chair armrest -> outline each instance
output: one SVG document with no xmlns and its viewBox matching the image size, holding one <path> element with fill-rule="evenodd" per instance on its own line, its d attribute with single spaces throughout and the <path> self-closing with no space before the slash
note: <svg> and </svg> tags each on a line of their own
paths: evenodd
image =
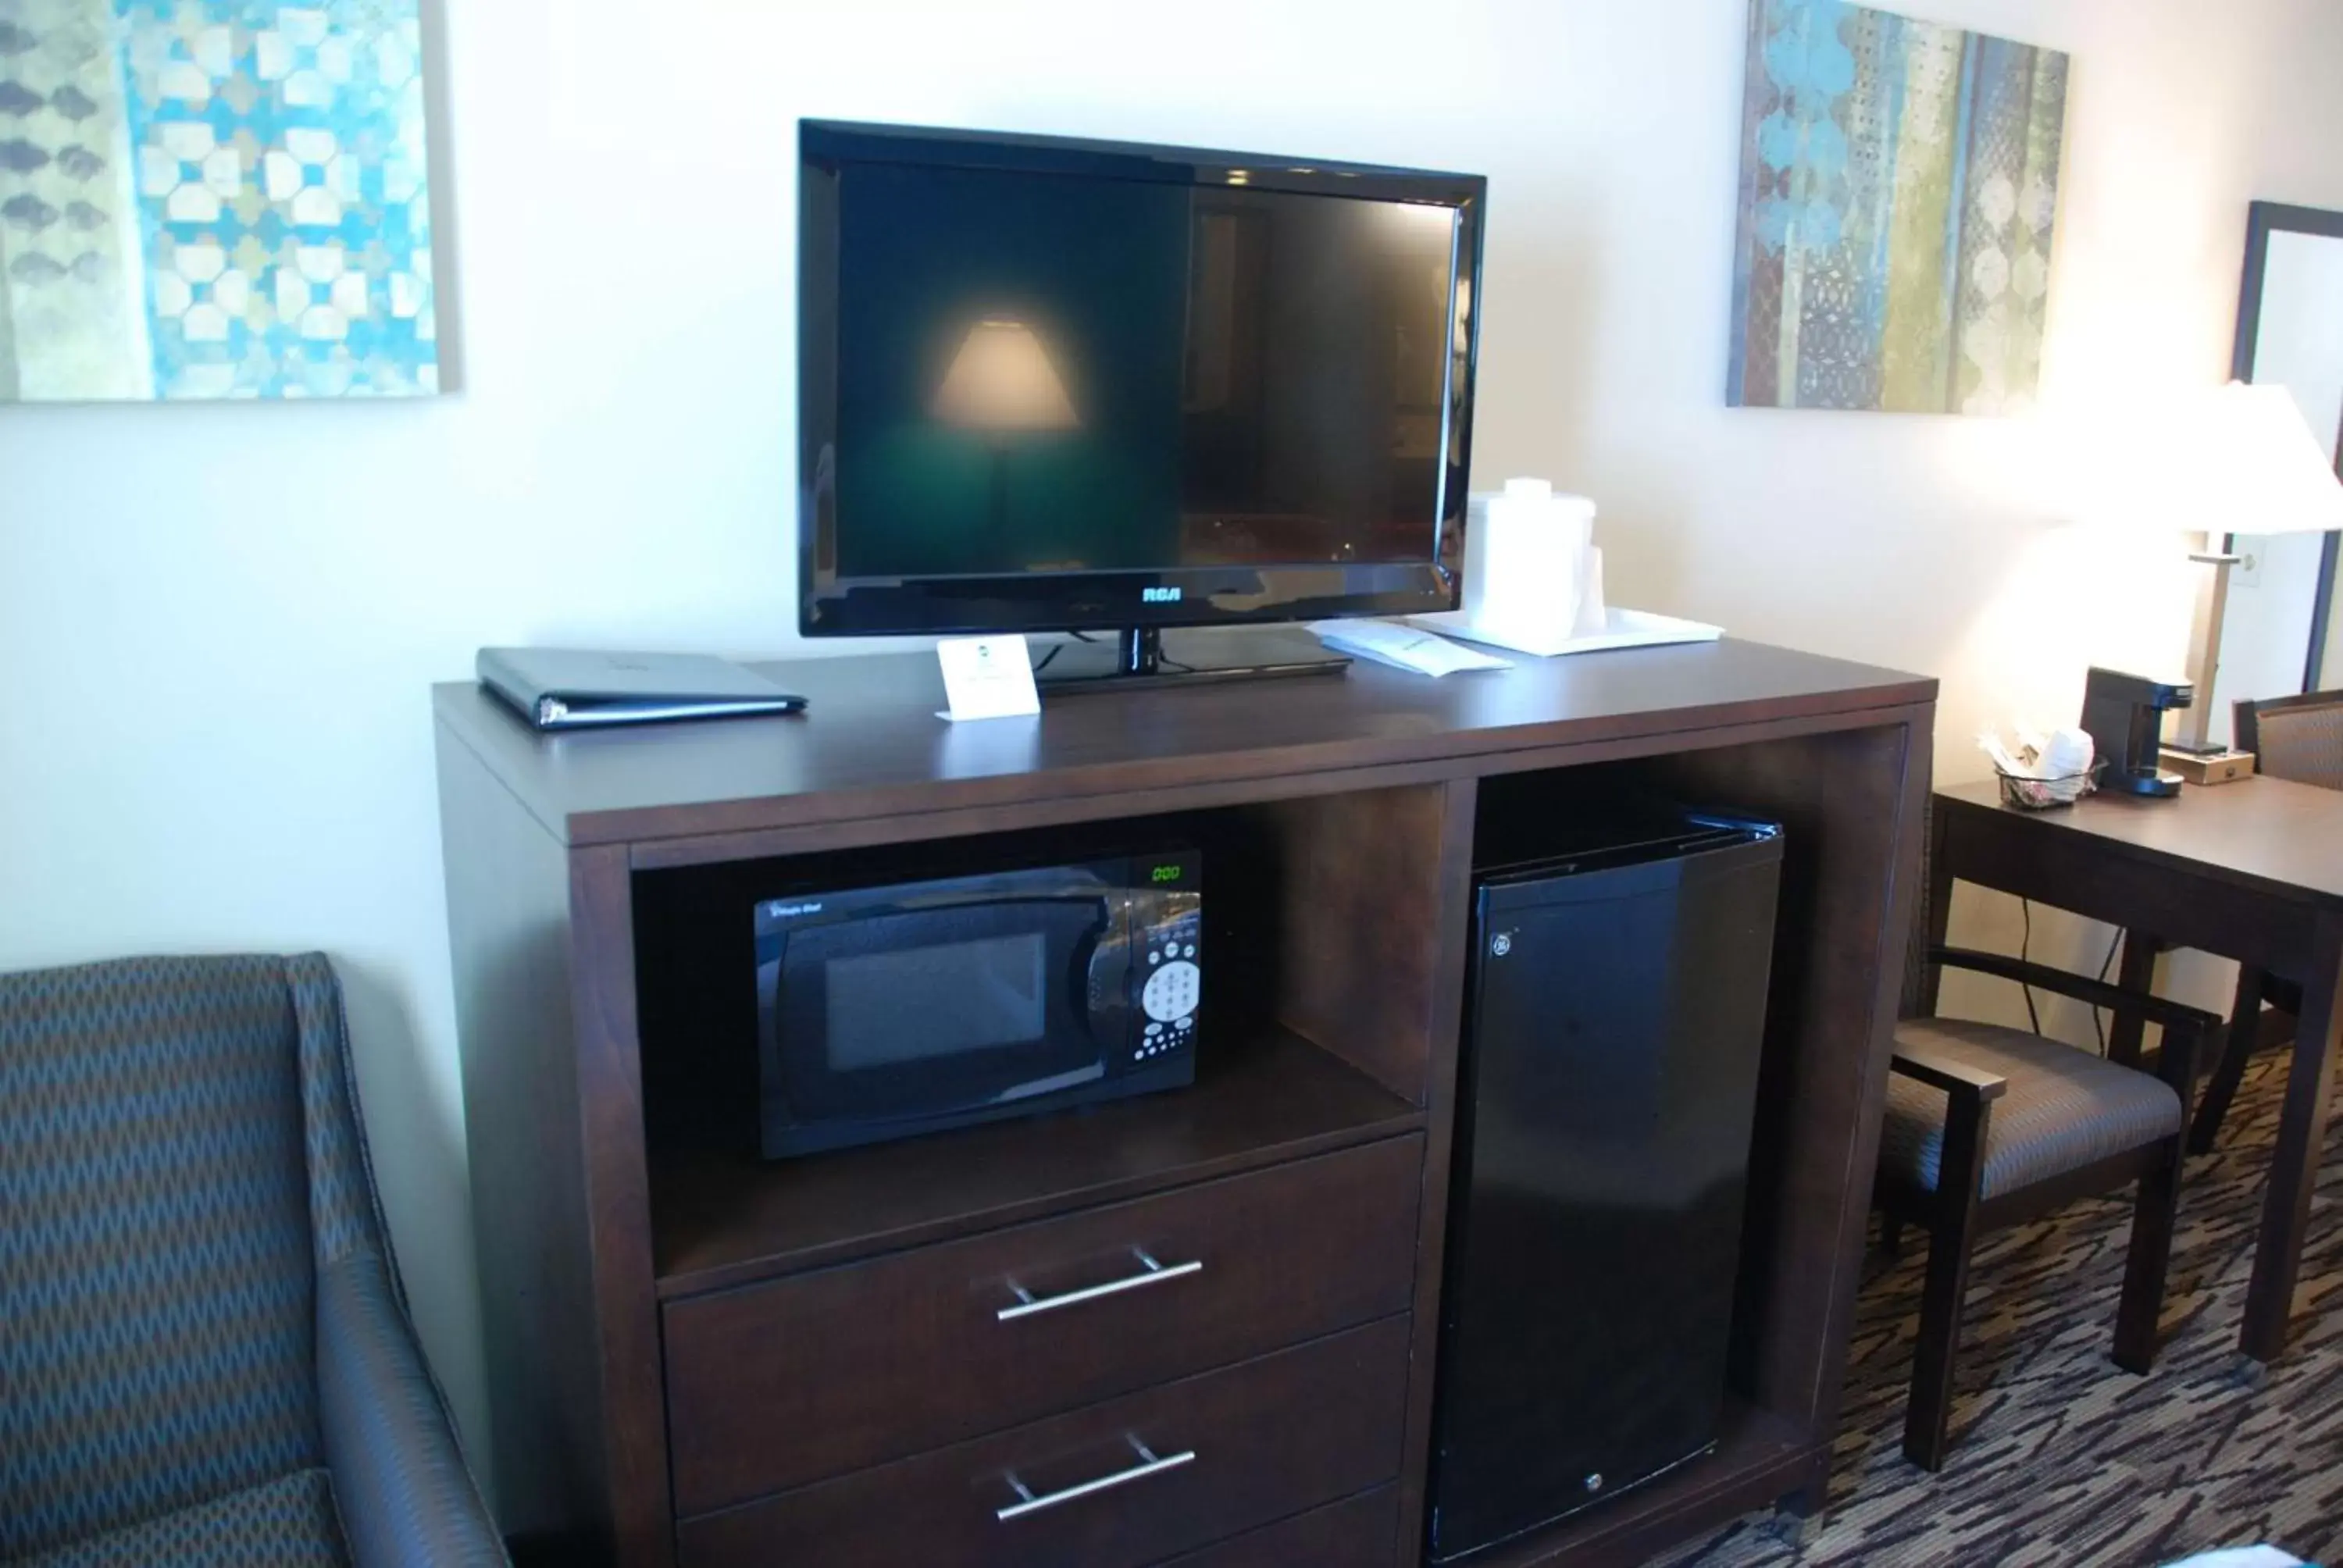
<svg viewBox="0 0 2343 1568">
<path fill-rule="evenodd" d="M 397 1568 L 425 1563 L 455 1568 L 509 1568 L 504 1544 L 467 1469 L 444 1404 L 427 1372 L 380 1256 L 361 1251 L 320 1269 L 317 1280 L 317 1375 L 325 1454 L 347 1544 L 356 1568 Z"/>
<path fill-rule="evenodd" d="M 2144 992 L 2132 990 L 2050 966 L 1970 950 L 1941 947 L 1931 950 L 1931 961 L 2004 979 L 2060 994 L 2110 1011 L 2133 1012 L 2169 1029 L 2206 1037 L 2227 1027 L 2223 1020 L 2209 1012 Z"/>
<path fill-rule="evenodd" d="M 2008 1086 L 2006 1077 L 1972 1065 L 1954 1056 L 1899 1037 L 1895 1043 L 1890 1070 L 1957 1096 L 1970 1097 L 1979 1103 L 1987 1103 L 2001 1097 Z"/>
</svg>

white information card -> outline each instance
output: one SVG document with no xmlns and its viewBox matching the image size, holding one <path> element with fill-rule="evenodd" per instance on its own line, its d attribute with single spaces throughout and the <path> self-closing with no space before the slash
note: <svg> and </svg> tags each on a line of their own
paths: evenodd
<svg viewBox="0 0 2343 1568">
<path fill-rule="evenodd" d="M 1024 635 L 941 639 L 937 649 L 950 707 L 939 717 L 961 721 L 1039 714 L 1040 707 L 1030 651 Z"/>
</svg>

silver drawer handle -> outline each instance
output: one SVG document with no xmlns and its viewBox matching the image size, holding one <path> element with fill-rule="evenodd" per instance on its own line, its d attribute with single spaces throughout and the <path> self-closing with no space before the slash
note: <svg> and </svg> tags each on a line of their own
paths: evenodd
<svg viewBox="0 0 2343 1568">
<path fill-rule="evenodd" d="M 1159 1457 L 1136 1437 L 1126 1438 L 1141 1462 L 1131 1468 L 1047 1494 L 1035 1495 L 1013 1473 L 1006 1480 L 1021 1501 L 996 1511 L 997 1520 L 1007 1522 L 1097 1493 L 1186 1465 L 1198 1457 L 1193 1450 Z"/>
<path fill-rule="evenodd" d="M 1142 1250 L 1133 1249 L 1133 1253 L 1143 1267 L 1141 1272 L 1110 1282 L 1051 1297 L 1037 1298 L 1012 1280 L 1009 1285 L 1019 1304 L 997 1310 L 997 1320 L 1008 1322 L 1202 1272 L 1203 1265 L 1201 1260 L 1166 1266 Z"/>
</svg>

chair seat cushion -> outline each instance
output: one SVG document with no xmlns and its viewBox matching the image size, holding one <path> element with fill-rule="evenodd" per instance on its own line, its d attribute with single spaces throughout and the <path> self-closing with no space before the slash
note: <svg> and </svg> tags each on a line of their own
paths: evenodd
<svg viewBox="0 0 2343 1568">
<path fill-rule="evenodd" d="M 309 1469 L 15 1563 L 8 1568 L 342 1568 L 347 1559 L 328 1474 L 322 1469 Z"/>
<path fill-rule="evenodd" d="M 1929 1019 L 1899 1021 L 1896 1037 L 2006 1078 L 2007 1089 L 1990 1107 L 1981 1191 L 1984 1200 L 2010 1193 L 2178 1133 L 2185 1120 L 2179 1097 L 2156 1076 L 2107 1061 L 2090 1052 L 2014 1029 L 1960 1020 Z M 1880 1157 L 1881 1171 L 1933 1192 L 1939 1180 L 1948 1100 L 1946 1092 L 1900 1073 L 1890 1073 Z"/>
</svg>

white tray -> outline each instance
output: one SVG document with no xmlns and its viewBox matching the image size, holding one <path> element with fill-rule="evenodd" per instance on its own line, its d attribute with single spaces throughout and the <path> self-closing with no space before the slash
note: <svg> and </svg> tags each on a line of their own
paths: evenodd
<svg viewBox="0 0 2343 1568">
<path fill-rule="evenodd" d="M 1603 632 L 1558 640 L 1513 639 L 1503 634 L 1474 628 L 1464 610 L 1405 617 L 1409 623 L 1456 638 L 1542 657 L 1718 640 L 1724 633 L 1719 627 L 1654 613 L 1615 608 L 1609 608 L 1607 628 Z"/>
</svg>

